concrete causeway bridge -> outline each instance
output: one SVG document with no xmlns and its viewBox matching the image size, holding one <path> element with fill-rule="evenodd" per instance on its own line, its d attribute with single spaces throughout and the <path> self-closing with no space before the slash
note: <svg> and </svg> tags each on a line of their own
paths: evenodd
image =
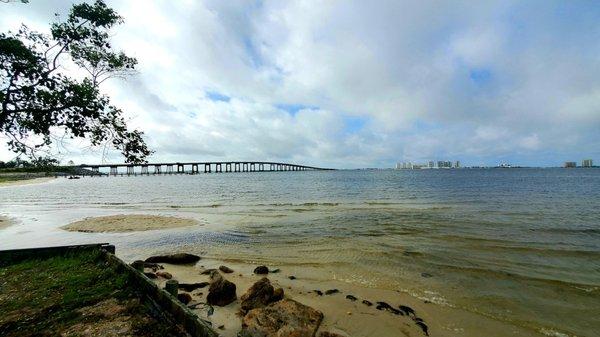
<svg viewBox="0 0 600 337">
<path fill-rule="evenodd" d="M 123 175 L 149 175 L 172 174 L 197 174 L 202 173 L 245 172 L 266 172 L 289 171 L 300 171 L 335 170 L 333 169 L 287 163 L 271 162 L 237 161 L 229 161 L 225 162 L 191 162 L 157 163 L 125 164 L 106 164 L 90 165 L 84 164 L 77 166 L 80 168 L 90 170 L 92 175 L 101 175 L 101 169 L 108 169 L 107 174 L 112 176 Z"/>
</svg>

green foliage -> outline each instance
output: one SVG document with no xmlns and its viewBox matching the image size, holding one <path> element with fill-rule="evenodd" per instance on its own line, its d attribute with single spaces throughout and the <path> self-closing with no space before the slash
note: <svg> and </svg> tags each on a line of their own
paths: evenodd
<svg viewBox="0 0 600 337">
<path fill-rule="evenodd" d="M 121 52 L 113 50 L 110 43 L 110 28 L 122 22 L 122 18 L 102 1 L 98 0 L 92 4 L 84 3 L 73 6 L 66 20 L 52 24 L 50 36 L 31 31 L 25 25 L 16 33 L 0 33 L 0 99 L 2 106 L 0 113 L 0 133 L 7 135 L 9 147 L 14 151 L 36 158 L 36 153 L 52 144 L 54 130 L 63 130 L 68 138 L 88 138 L 93 146 L 110 145 L 120 150 L 127 162 L 136 163 L 143 162 L 151 153 L 143 139 L 143 133 L 137 130 L 129 130 L 119 108 L 111 104 L 109 97 L 100 93 L 99 85 L 108 78 L 125 76 L 133 71 L 137 61 Z M 61 72 L 61 63 L 74 62 L 79 68 L 77 79 Z"/>
</svg>

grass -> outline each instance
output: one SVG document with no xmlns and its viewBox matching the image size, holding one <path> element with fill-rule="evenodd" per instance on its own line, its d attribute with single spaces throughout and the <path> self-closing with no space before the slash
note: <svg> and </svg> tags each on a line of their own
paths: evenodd
<svg viewBox="0 0 600 337">
<path fill-rule="evenodd" d="M 0 269 L 0 336 L 32 336 L 79 335 L 75 332 L 88 328 L 105 330 L 117 324 L 126 324 L 131 331 L 131 336 L 184 336 L 179 327 L 162 320 L 144 298 L 130 283 L 126 275 L 118 272 L 104 261 L 99 252 L 83 252 L 75 255 L 29 260 Z M 103 303 L 115 303 L 107 306 L 107 311 L 112 310 L 119 313 L 111 316 L 92 314 L 87 316 L 86 312 L 93 312 L 94 305 L 103 305 Z"/>
</svg>

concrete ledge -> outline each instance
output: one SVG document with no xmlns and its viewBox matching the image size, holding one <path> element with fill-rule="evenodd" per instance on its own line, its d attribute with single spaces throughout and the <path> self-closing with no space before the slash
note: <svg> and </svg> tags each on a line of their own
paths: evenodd
<svg viewBox="0 0 600 337">
<path fill-rule="evenodd" d="M 115 267 L 117 271 L 127 274 L 130 281 L 142 291 L 148 298 L 154 304 L 164 312 L 169 314 L 177 323 L 182 325 L 189 334 L 194 337 L 217 337 L 218 335 L 210 325 L 210 323 L 202 320 L 194 313 L 170 294 L 162 289 L 141 273 L 114 255 L 114 246 L 106 243 L 98 243 L 100 244 L 77 245 L 10 250 L 0 251 L 0 267 L 11 265 L 29 259 L 42 259 L 85 251 L 98 250 L 102 252 L 102 254 L 108 263 Z"/>
</svg>

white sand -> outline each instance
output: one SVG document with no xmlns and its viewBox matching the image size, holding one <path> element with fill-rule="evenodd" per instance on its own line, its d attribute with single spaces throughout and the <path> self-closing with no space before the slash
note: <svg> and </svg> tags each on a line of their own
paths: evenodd
<svg viewBox="0 0 600 337">
<path fill-rule="evenodd" d="M 54 177 L 42 177 L 38 178 L 26 179 L 16 180 L 10 181 L 0 182 L 0 187 L 11 186 L 19 186 L 37 184 L 48 182 L 55 179 Z"/>
<path fill-rule="evenodd" d="M 171 216 L 146 215 L 138 214 L 122 215 L 117 215 L 97 217 L 92 217 L 77 221 L 61 227 L 62 229 L 70 231 L 87 232 L 128 232 L 154 230 L 176 228 L 197 225 L 197 221 L 193 219 L 173 217 Z"/>
</svg>

